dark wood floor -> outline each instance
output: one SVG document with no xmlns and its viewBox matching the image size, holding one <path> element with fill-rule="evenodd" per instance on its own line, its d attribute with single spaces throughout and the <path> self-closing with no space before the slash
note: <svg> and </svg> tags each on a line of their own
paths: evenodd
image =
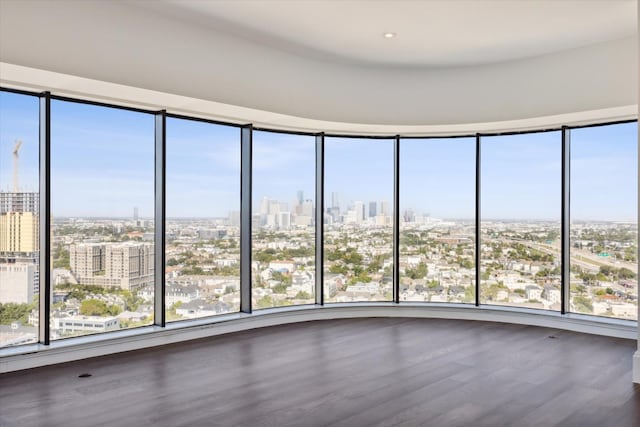
<svg viewBox="0 0 640 427">
<path fill-rule="evenodd" d="M 376 318 L 311 322 L 260 329 L 157 348 L 0 375 L 0 425 L 51 426 L 349 426 L 617 426 L 640 426 L 640 388 L 631 383 L 631 359 L 637 343 L 630 341 L 534 327 L 483 322 L 424 319 L 380 319 Z M 81 373 L 91 373 L 90 378 L 78 378 Z"/>
</svg>

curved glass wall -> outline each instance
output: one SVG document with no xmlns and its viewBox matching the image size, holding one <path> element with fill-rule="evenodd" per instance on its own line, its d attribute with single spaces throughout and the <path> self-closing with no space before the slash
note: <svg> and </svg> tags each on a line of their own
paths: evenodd
<svg viewBox="0 0 640 427">
<path fill-rule="evenodd" d="M 154 274 L 154 115 L 114 108 L 57 100 L 52 100 L 51 105 L 51 228 L 53 273 L 51 277 L 53 294 L 50 315 L 51 339 L 65 338 L 153 324 Z"/>
<path fill-rule="evenodd" d="M 481 137 L 481 146 L 481 253 L 480 302 L 484 304 L 506 305 L 559 311 L 561 302 L 561 255 L 560 251 L 561 217 L 561 132 L 555 131 L 514 135 Z"/>
<path fill-rule="evenodd" d="M 571 214 L 570 239 L 571 269 L 570 310 L 574 312 L 626 319 L 637 319 L 638 288 L 637 275 L 638 270 L 637 189 L 638 168 L 637 123 L 628 123 L 571 130 Z"/>
<path fill-rule="evenodd" d="M 393 296 L 393 238 L 394 148 L 392 139 L 372 139 L 327 137 L 324 146 L 325 208 L 324 243 L 324 302 L 392 301 Z"/>
<path fill-rule="evenodd" d="M 400 143 L 400 255 L 399 262 L 400 276 L 399 301 L 475 303 L 475 297 L 475 138 L 434 138 L 430 139 L 402 139 Z"/>
<path fill-rule="evenodd" d="M 38 338 L 38 306 L 40 286 L 39 279 L 39 135 L 38 129 L 39 115 L 39 102 L 38 97 L 0 91 L 0 347 L 24 344 L 36 342 Z"/>
<path fill-rule="evenodd" d="M 252 152 L 252 214 L 252 308 L 257 309 L 315 303 L 315 140 L 313 136 L 287 134 L 254 130 Z"/>
<path fill-rule="evenodd" d="M 176 118 L 166 118 L 166 151 L 165 290 L 165 308 L 167 321 L 205 317 L 239 311 L 240 301 L 240 130 L 236 127 L 226 126 Z"/>
<path fill-rule="evenodd" d="M 276 307 L 355 302 L 431 302 L 503 305 L 632 320 L 637 319 L 637 153 L 637 122 L 481 137 L 405 138 L 330 137 L 256 130 L 169 115 L 164 122 L 160 114 L 51 97 L 49 120 L 37 95 L 1 91 L 0 101 L 0 347 L 112 331 L 153 324 Z M 38 204 L 50 200 L 50 229 L 41 237 Z M 39 266 L 41 245 L 50 243 L 51 270 Z M 40 274 L 50 275 L 50 301 L 44 297 Z M 39 193 L 38 178 L 50 184 L 50 199 Z M 50 144 L 37 144 L 50 125 Z M 51 157 L 50 168 L 39 167 L 39 158 Z M 161 307 L 163 295 L 165 320 L 154 311 Z M 562 204 L 571 208 L 561 222 Z M 158 259 L 165 262 L 165 271 L 159 272 Z M 156 242 L 157 235 L 164 230 L 164 241 Z M 164 219 L 159 230 L 155 218 Z"/>
</svg>

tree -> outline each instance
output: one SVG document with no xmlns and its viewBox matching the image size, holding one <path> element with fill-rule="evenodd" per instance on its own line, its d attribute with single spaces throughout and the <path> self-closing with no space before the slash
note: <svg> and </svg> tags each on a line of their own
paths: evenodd
<svg viewBox="0 0 640 427">
<path fill-rule="evenodd" d="M 618 273 L 618 277 L 621 279 L 632 279 L 636 277 L 636 273 L 629 269 L 623 267 L 619 269 Z"/>
<path fill-rule="evenodd" d="M 329 269 L 330 273 L 337 274 L 345 274 L 348 272 L 348 268 L 346 266 L 338 264 L 333 264 Z"/>
<path fill-rule="evenodd" d="M 593 305 L 591 300 L 585 297 L 581 296 L 576 296 L 572 299 L 575 305 L 578 312 L 589 313 L 593 313 Z"/>
<path fill-rule="evenodd" d="M 80 309 L 80 314 L 90 316 L 104 316 L 107 312 L 108 309 L 106 304 L 102 301 L 94 299 L 86 299 L 81 302 Z"/>
<path fill-rule="evenodd" d="M 415 268 L 406 270 L 406 275 L 412 279 L 421 279 L 425 277 L 428 273 L 428 268 L 426 264 L 427 263 L 421 262 Z"/>
<path fill-rule="evenodd" d="M 29 313 L 36 308 L 36 303 L 30 304 L 6 303 L 4 304 L 0 303 L 0 324 L 8 325 L 15 321 L 23 323 L 27 322 Z"/>
<path fill-rule="evenodd" d="M 274 301 L 272 297 L 268 295 L 265 295 L 265 296 L 259 299 L 256 303 L 256 308 L 260 309 L 263 308 L 269 308 L 274 306 Z"/>
<path fill-rule="evenodd" d="M 603 275 L 608 277 L 614 275 L 616 269 L 614 267 L 606 266 L 601 266 L 599 270 L 599 273 Z"/>
<path fill-rule="evenodd" d="M 275 293 L 282 294 L 286 293 L 288 286 L 282 283 L 279 284 L 273 287 L 273 292 Z"/>
<path fill-rule="evenodd" d="M 295 299 L 307 300 L 312 299 L 312 295 L 304 291 L 300 291 L 296 294 Z"/>
<path fill-rule="evenodd" d="M 53 268 L 61 268 L 70 269 L 70 257 L 69 250 L 59 245 L 55 249 L 53 255 Z"/>
</svg>

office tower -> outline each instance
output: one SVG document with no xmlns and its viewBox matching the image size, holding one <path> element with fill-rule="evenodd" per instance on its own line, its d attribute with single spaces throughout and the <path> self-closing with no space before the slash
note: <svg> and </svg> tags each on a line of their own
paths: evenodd
<svg viewBox="0 0 640 427">
<path fill-rule="evenodd" d="M 375 202 L 370 202 L 369 205 L 369 217 L 373 218 L 374 217 L 377 215 L 377 203 Z"/>
<path fill-rule="evenodd" d="M 138 207 L 134 207 L 133 216 L 133 220 L 137 222 L 139 218 L 139 212 Z"/>
<path fill-rule="evenodd" d="M 302 204 L 304 200 L 304 195 L 303 190 L 298 190 L 297 193 L 297 202 L 298 204 Z"/>
<path fill-rule="evenodd" d="M 405 222 L 415 222 L 415 212 L 411 209 L 407 209 L 406 211 L 405 209 L 404 215 L 403 217 Z"/>
<path fill-rule="evenodd" d="M 262 215 L 265 215 L 269 213 L 269 204 L 270 202 L 268 198 L 267 197 L 263 197 L 260 202 L 259 212 L 258 213 Z"/>
<path fill-rule="evenodd" d="M 314 208 L 313 201 L 309 199 L 307 199 L 302 203 L 301 214 L 307 216 L 313 216 L 313 210 Z"/>
<path fill-rule="evenodd" d="M 331 208 L 335 209 L 339 209 L 339 193 L 337 192 L 332 192 L 331 195 Z"/>
<path fill-rule="evenodd" d="M 278 218 L 278 228 L 281 230 L 286 230 L 290 228 L 291 224 L 291 216 L 290 212 L 280 212 L 277 218 Z"/>
<path fill-rule="evenodd" d="M 387 201 L 382 201 L 381 204 L 380 214 L 385 215 L 391 215 L 391 212 L 389 206 L 389 202 Z"/>
<path fill-rule="evenodd" d="M 364 202 L 360 201 L 355 201 L 354 203 L 355 217 L 355 222 L 358 223 L 364 221 L 365 217 L 365 206 Z"/>
<path fill-rule="evenodd" d="M 70 265 L 72 274 L 80 284 L 111 287 L 112 286 L 127 290 L 134 290 L 153 284 L 153 268 L 154 262 L 153 257 L 154 245 L 150 243 L 128 242 L 124 243 L 80 244 L 70 245 Z"/>
</svg>

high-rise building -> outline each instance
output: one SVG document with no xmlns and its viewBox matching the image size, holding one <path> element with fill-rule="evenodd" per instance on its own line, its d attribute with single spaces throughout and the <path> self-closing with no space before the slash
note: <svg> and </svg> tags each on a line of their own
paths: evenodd
<svg viewBox="0 0 640 427">
<path fill-rule="evenodd" d="M 354 203 L 355 217 L 355 222 L 358 223 L 364 221 L 365 217 L 365 206 L 364 202 L 360 201 L 355 201 Z"/>
<path fill-rule="evenodd" d="M 377 214 L 377 202 L 370 202 L 369 205 L 369 216 L 370 218 L 374 218 Z"/>
<path fill-rule="evenodd" d="M 105 260 L 105 244 L 86 244 L 79 244 L 71 245 L 69 249 L 70 266 L 73 274 L 78 282 L 83 283 L 88 279 L 90 279 L 104 270 Z"/>
<path fill-rule="evenodd" d="M 138 289 L 152 284 L 154 279 L 153 274 L 154 258 L 153 260 L 154 245 L 150 243 L 127 242 L 123 243 L 79 244 L 70 246 L 70 265 L 72 273 L 78 282 L 85 285 L 108 286 L 113 286 L 128 290 Z"/>
<path fill-rule="evenodd" d="M 339 193 L 337 192 L 332 192 L 331 195 L 331 208 L 335 209 L 339 209 Z"/>
<path fill-rule="evenodd" d="M 405 222 L 415 222 L 416 218 L 415 213 L 412 209 L 409 209 L 405 210 L 403 218 Z"/>
<path fill-rule="evenodd" d="M 35 192 L 4 192 L 0 191 L 0 303 L 31 303 L 35 294 L 39 293 L 39 194 Z"/>
<path fill-rule="evenodd" d="M 269 212 L 269 205 L 270 201 L 267 197 L 263 197 L 260 203 L 259 212 L 259 214 L 264 215 L 268 214 Z"/>
<path fill-rule="evenodd" d="M 136 243 L 129 242 L 120 244 L 107 244 L 105 250 L 105 276 L 115 282 L 117 281 L 120 288 L 129 290 L 138 289 L 153 284 L 154 274 L 153 267 L 154 263 L 153 254 L 153 249 L 154 245 L 149 243 Z"/>
<path fill-rule="evenodd" d="M 8 192 L 0 191 L 0 214 L 11 212 L 31 212 L 37 215 L 39 207 L 39 193 L 35 192 Z"/>
<path fill-rule="evenodd" d="M 278 228 L 281 230 L 286 230 L 290 228 L 291 224 L 291 216 L 290 212 L 280 212 L 278 216 Z"/>
<path fill-rule="evenodd" d="M 38 249 L 38 223 L 37 216 L 30 212 L 9 212 L 4 214 L 0 215 L 0 252 L 2 256 L 21 255 L 28 255 L 36 253 Z"/>
<path fill-rule="evenodd" d="M 20 256 L 28 256 L 32 257 L 38 252 L 39 244 L 38 240 L 39 232 L 38 212 L 39 204 L 38 193 L 32 192 L 0 192 L 0 258 Z"/>
<path fill-rule="evenodd" d="M 314 208 L 313 201 L 309 199 L 306 199 L 302 204 L 301 210 L 301 214 L 307 216 L 312 217 L 313 215 Z"/>
<path fill-rule="evenodd" d="M 380 214 L 385 215 L 391 215 L 391 212 L 389 206 L 389 202 L 387 201 L 381 201 L 380 204 L 381 208 L 380 210 Z"/>
</svg>

